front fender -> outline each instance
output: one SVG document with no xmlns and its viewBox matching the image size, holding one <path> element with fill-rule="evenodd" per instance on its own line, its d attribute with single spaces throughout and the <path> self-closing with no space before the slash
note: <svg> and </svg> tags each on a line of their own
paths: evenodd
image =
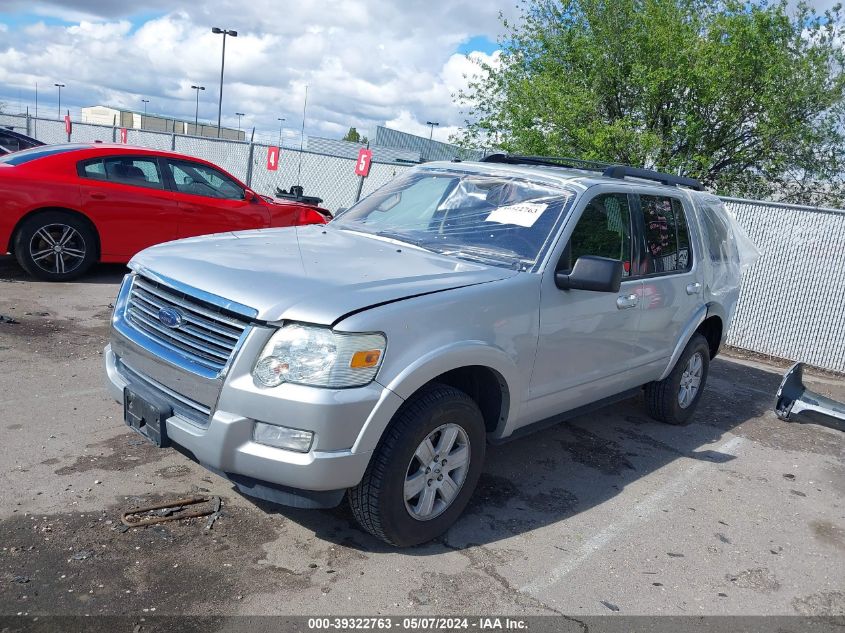
<svg viewBox="0 0 845 633">
<path fill-rule="evenodd" d="M 518 415 L 520 396 L 524 387 L 515 363 L 505 351 L 480 341 L 467 341 L 446 346 L 430 351 L 405 368 L 388 382 L 380 383 L 400 398 L 383 398 L 363 427 L 353 448 L 353 452 L 374 450 L 385 429 L 401 404 L 422 387 L 446 372 L 468 366 L 482 366 L 496 372 L 506 387 L 507 393 L 503 399 L 503 417 L 508 420 Z M 503 426 L 501 421 L 499 427 Z"/>
</svg>

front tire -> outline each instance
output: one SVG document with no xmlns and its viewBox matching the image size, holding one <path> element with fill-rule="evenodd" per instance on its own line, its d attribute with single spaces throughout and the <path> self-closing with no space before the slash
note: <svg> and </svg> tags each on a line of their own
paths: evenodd
<svg viewBox="0 0 845 633">
<path fill-rule="evenodd" d="M 709 370 L 710 350 L 707 340 L 700 334 L 695 334 L 687 345 L 670 374 L 661 381 L 649 383 L 645 387 L 645 401 L 648 412 L 655 420 L 669 424 L 678 425 L 688 424 L 695 410 L 705 386 Z"/>
<path fill-rule="evenodd" d="M 465 508 L 477 484 L 483 464 L 486 440 L 484 420 L 476 403 L 464 392 L 446 385 L 432 384 L 416 394 L 401 407 L 388 427 L 360 483 L 349 491 L 349 500 L 354 516 L 363 529 L 391 545 L 404 547 L 425 543 L 444 533 L 457 519 Z"/>
<path fill-rule="evenodd" d="M 95 233 L 86 221 L 73 214 L 61 212 L 44 212 L 33 216 L 25 220 L 17 232 L 14 242 L 15 257 L 23 269 L 33 277 L 48 281 L 69 281 L 82 275 L 90 269 L 97 259 L 97 241 Z"/>
</svg>

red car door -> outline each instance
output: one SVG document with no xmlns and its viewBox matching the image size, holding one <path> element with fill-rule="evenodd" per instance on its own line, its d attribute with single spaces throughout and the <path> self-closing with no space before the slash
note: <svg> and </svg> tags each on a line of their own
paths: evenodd
<svg viewBox="0 0 845 633">
<path fill-rule="evenodd" d="M 248 195 L 242 185 L 220 170 L 205 164 L 186 160 L 167 158 L 166 163 L 180 214 L 177 230 L 180 238 L 230 231 L 270 227 L 270 215 L 266 205 L 256 196 Z"/>
<path fill-rule="evenodd" d="M 144 155 L 115 155 L 81 161 L 78 166 L 82 210 L 96 223 L 100 234 L 102 261 L 127 261 L 138 252 L 152 245 L 175 239 L 177 235 L 176 226 L 179 210 L 173 194 L 166 186 L 164 176 L 157 157 Z"/>
</svg>

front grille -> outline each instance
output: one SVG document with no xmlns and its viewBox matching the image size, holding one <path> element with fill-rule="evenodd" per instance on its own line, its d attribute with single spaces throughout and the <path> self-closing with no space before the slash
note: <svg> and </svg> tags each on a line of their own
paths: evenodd
<svg viewBox="0 0 845 633">
<path fill-rule="evenodd" d="M 247 322 L 225 312 L 220 308 L 142 276 L 136 276 L 133 282 L 126 308 L 126 318 L 131 325 L 151 338 L 194 362 L 215 371 L 222 371 L 247 327 Z M 175 328 L 167 327 L 159 318 L 159 312 L 165 308 L 175 309 L 183 316 L 185 323 Z"/>
</svg>

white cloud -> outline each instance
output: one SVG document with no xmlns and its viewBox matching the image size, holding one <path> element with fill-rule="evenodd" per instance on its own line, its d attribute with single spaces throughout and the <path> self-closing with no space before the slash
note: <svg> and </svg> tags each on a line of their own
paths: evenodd
<svg viewBox="0 0 845 633">
<path fill-rule="evenodd" d="M 239 30 L 238 38 L 227 38 L 223 123 L 236 124 L 235 111 L 246 112 L 242 125 L 269 132 L 278 129 L 276 118 L 283 115 L 289 128 L 299 128 L 305 85 L 309 86 L 307 133 L 340 136 L 351 126 L 372 135 L 376 125 L 390 122 L 391 126 L 427 134 L 426 119 L 442 122 L 434 137 L 445 140 L 463 121 L 451 96 L 465 85 L 464 75 L 473 70 L 473 63 L 455 50 L 472 36 L 484 36 L 494 41 L 501 30 L 497 7 L 485 0 L 449 2 L 374 0 L 305 0 L 283 4 L 273 0 L 253 0 L 247 3 L 222 0 L 171 0 L 166 14 L 139 24 L 104 0 L 37 0 L 13 4 L 18 11 L 72 20 L 72 24 L 37 23 L 24 28 L 9 28 L 0 46 L 0 100 L 13 101 L 20 92 L 30 94 L 37 80 L 42 88 L 58 81 L 68 84 L 62 93 L 63 102 L 77 106 L 105 103 L 141 109 L 141 98 L 150 99 L 149 111 L 193 118 L 195 93 L 189 85 L 199 83 L 207 88 L 201 96 L 199 117 L 216 121 L 221 37 L 210 32 L 211 25 Z M 151 9 L 161 7 L 164 1 L 152 0 Z"/>
</svg>

